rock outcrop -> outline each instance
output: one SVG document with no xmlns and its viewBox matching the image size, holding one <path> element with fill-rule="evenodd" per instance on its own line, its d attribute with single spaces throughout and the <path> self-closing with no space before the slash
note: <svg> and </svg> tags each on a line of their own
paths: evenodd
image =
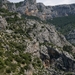
<svg viewBox="0 0 75 75">
<path fill-rule="evenodd" d="M 73 44 L 75 44 L 75 29 L 71 31 L 70 31 L 68 35 L 66 37 L 69 42 Z"/>
<path fill-rule="evenodd" d="M 30 16 L 31 15 L 36 16 L 36 14 L 38 11 L 37 7 L 36 6 L 36 0 L 24 0 L 24 1 L 21 7 L 19 6 L 16 11 L 21 12 L 19 13 L 25 14 Z"/>
<path fill-rule="evenodd" d="M 27 31 L 28 35 L 32 38 L 33 41 L 32 42 L 30 41 L 26 41 L 29 43 L 25 52 L 29 52 L 35 56 L 37 55 L 37 57 L 41 58 L 42 61 L 44 66 L 46 69 L 46 70 L 48 73 L 49 74 L 54 75 L 52 74 L 58 75 L 62 74 L 63 75 L 64 73 L 65 72 L 74 72 L 75 70 L 75 60 L 71 54 L 65 51 L 63 51 L 62 47 L 66 45 L 71 46 L 73 46 L 68 42 L 67 42 L 64 36 L 59 33 L 58 32 L 55 28 L 54 26 L 46 24 L 43 24 L 43 22 L 39 23 L 38 21 L 32 20 L 27 20 L 26 28 L 30 31 Z M 57 71 L 55 69 L 56 67 Z M 61 70 L 60 72 L 58 71 Z M 63 70 L 64 72 L 62 72 Z"/>
<path fill-rule="evenodd" d="M 64 51 L 62 52 L 57 49 L 49 47 L 50 46 L 40 46 L 42 47 L 40 52 L 41 58 L 44 63 L 44 65 L 49 71 L 51 75 L 55 74 L 56 75 L 62 75 L 60 74 L 64 75 L 61 73 L 64 73 L 60 71 L 59 73 L 59 69 L 60 70 L 67 72 L 69 71 L 70 72 L 74 72 L 75 71 L 75 61 L 71 55 Z M 52 71 L 52 68 L 53 70 L 55 67 L 56 69 Z M 50 66 L 51 69 L 49 69 L 49 67 L 50 65 L 51 67 Z M 45 49 L 45 50 L 44 51 L 44 49 Z M 55 70 L 56 70 L 56 71 L 55 72 Z M 74 74 L 75 74 L 75 73 L 74 73 Z"/>
<path fill-rule="evenodd" d="M 75 4 L 65 5 L 51 6 L 46 6 L 42 3 L 36 3 L 36 0 L 24 0 L 23 2 L 17 3 L 19 4 L 18 8 L 15 3 L 7 2 L 9 1 L 5 0 L 1 2 L 3 3 L 1 4 L 5 4 L 1 7 L 6 8 L 8 8 L 10 11 L 19 12 L 22 14 L 25 14 L 31 16 L 36 16 L 42 19 L 43 20 L 50 19 L 55 17 L 59 17 L 71 15 L 75 14 Z"/>
<path fill-rule="evenodd" d="M 68 45 L 70 45 L 70 43 L 66 41 L 65 37 L 57 31 L 53 25 L 43 24 L 36 21 L 32 21 L 30 20 L 26 23 L 28 23 L 27 26 L 29 29 L 31 29 L 31 31 L 29 33 L 29 34 L 32 38 L 36 38 L 40 43 L 48 42 L 49 43 L 53 43 L 55 45 L 62 47 L 67 44 Z M 31 26 L 31 27 L 30 28 L 30 26 Z M 35 35 L 35 36 L 34 37 L 34 35 Z"/>
<path fill-rule="evenodd" d="M 7 25 L 7 21 L 3 18 L 2 17 L 1 15 L 0 17 L 0 30 L 5 30 Z"/>
</svg>

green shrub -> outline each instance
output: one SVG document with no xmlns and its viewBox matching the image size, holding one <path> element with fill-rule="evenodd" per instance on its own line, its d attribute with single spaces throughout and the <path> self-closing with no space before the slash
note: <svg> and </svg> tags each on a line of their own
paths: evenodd
<svg viewBox="0 0 75 75">
<path fill-rule="evenodd" d="M 31 54 L 30 53 L 26 53 L 26 54 L 21 53 L 20 56 L 24 59 L 26 64 L 30 64 L 31 60 L 33 60 L 31 58 Z"/>
<path fill-rule="evenodd" d="M 0 61 L 0 69 L 4 68 L 4 62 L 1 58 Z"/>
<path fill-rule="evenodd" d="M 22 60 L 21 63 L 24 64 L 25 64 L 25 60 Z"/>
<path fill-rule="evenodd" d="M 22 15 L 22 17 L 23 19 L 28 18 L 26 19 L 31 19 L 39 21 L 41 21 L 41 19 L 35 16 L 34 16 Z"/>
<path fill-rule="evenodd" d="M 69 72 L 64 75 L 73 75 L 73 73 Z"/>
<path fill-rule="evenodd" d="M 7 68 L 6 71 L 6 73 L 11 73 L 11 69 L 9 68 Z"/>
<path fill-rule="evenodd" d="M 20 29 L 16 29 L 15 32 L 16 33 L 24 34 L 25 32 L 21 29 L 23 28 L 18 28 Z"/>
<path fill-rule="evenodd" d="M 15 55 L 14 58 L 18 63 L 21 63 L 23 59 L 17 55 Z"/>
<path fill-rule="evenodd" d="M 0 8 L 0 12 L 7 13 L 9 11 L 5 9 L 3 9 L 5 8 Z"/>
<path fill-rule="evenodd" d="M 33 75 L 38 75 L 34 73 L 33 73 Z"/>
<path fill-rule="evenodd" d="M 14 17 L 15 18 L 8 17 L 10 18 L 6 18 L 6 21 L 9 23 L 14 23 L 19 20 L 20 20 L 16 15 L 16 13 Z"/>
<path fill-rule="evenodd" d="M 63 45 L 63 50 L 68 52 L 71 53 L 73 49 L 72 50 L 72 46 L 65 45 L 64 47 Z"/>
<path fill-rule="evenodd" d="M 28 70 L 29 69 L 29 65 L 27 65 L 23 67 L 25 68 L 23 69 Z"/>
<path fill-rule="evenodd" d="M 32 64 L 34 68 L 39 67 L 43 66 L 42 65 L 41 60 L 38 58 L 34 58 L 34 59 Z"/>
<path fill-rule="evenodd" d="M 3 54 L 2 50 L 1 52 L 0 50 L 0 56 L 4 55 Z"/>
</svg>

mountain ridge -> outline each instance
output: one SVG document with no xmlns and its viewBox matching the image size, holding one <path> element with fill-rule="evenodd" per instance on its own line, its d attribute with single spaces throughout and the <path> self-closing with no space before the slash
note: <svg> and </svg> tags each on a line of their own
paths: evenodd
<svg viewBox="0 0 75 75">
<path fill-rule="evenodd" d="M 56 17 L 68 16 L 69 15 L 75 14 L 75 4 L 69 4 L 71 5 L 66 4 L 68 5 L 64 5 L 50 6 L 46 6 L 42 3 L 36 3 L 36 0 L 31 0 L 33 1 L 27 0 L 25 0 L 19 3 L 13 3 L 11 4 L 13 5 L 8 6 L 8 5 L 12 3 L 10 3 L 6 5 L 9 7 L 7 8 L 11 11 L 13 11 L 18 12 L 22 14 L 25 14 L 31 16 L 36 16 L 42 19 L 43 20 L 50 19 Z M 11 6 L 10 10 L 9 8 Z M 17 5 L 17 6 L 16 7 L 16 5 Z"/>
</svg>

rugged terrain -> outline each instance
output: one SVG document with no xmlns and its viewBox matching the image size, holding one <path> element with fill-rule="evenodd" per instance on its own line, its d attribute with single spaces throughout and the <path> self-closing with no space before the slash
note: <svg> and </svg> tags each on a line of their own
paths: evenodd
<svg viewBox="0 0 75 75">
<path fill-rule="evenodd" d="M 38 19 L 34 19 L 36 18 L 34 16 L 33 19 L 28 19 L 27 16 L 22 18 L 20 14 L 16 13 L 10 12 L 6 9 L 1 8 L 0 11 L 0 74 L 3 75 L 36 75 L 67 75 L 69 74 L 74 75 L 75 73 L 75 61 L 74 56 L 75 58 L 73 51 L 74 53 L 74 47 L 67 41 L 63 35 L 58 32 L 52 24 L 48 24 Z"/>
<path fill-rule="evenodd" d="M 42 3 L 37 3 L 36 0 L 25 0 L 21 2 L 17 3 L 13 3 L 9 2 L 6 0 L 1 0 L 0 4 L 1 3 L 2 3 L 2 7 L 5 8 L 7 8 L 11 11 L 20 12 L 21 14 L 25 14 L 30 16 L 33 15 L 31 16 L 36 16 L 42 19 L 43 20 L 50 19 L 55 17 L 59 17 L 72 15 L 75 14 L 75 4 L 65 5 L 51 6 L 46 6 Z"/>
<path fill-rule="evenodd" d="M 27 9 L 26 12 L 29 16 L 25 15 L 21 15 L 24 13 L 23 12 L 18 13 L 14 11 L 19 10 L 19 12 L 22 8 L 22 10 L 26 8 L 27 7 L 23 5 L 28 5 L 28 8 L 29 8 L 30 4 L 31 5 L 30 9 L 37 5 L 35 0 L 31 0 L 33 1 L 31 3 L 30 0 L 26 0 L 23 2 L 18 3 L 16 4 L 17 8 L 16 8 L 14 3 L 11 3 L 5 0 L 2 0 L 0 6 L 1 6 L 0 9 L 0 75 L 75 75 L 75 47 L 67 41 L 65 37 L 59 32 L 58 32 L 53 24 L 45 22 L 36 17 L 34 17 L 36 15 L 35 13 L 33 14 L 34 16 L 31 16 L 32 15 L 31 12 L 28 13 L 29 10 Z M 21 7 L 17 7 L 20 5 L 21 3 Z M 38 4 L 37 4 L 38 6 L 40 5 Z M 32 5 L 33 3 L 33 7 Z"/>
<path fill-rule="evenodd" d="M 51 19 L 47 20 L 47 23 L 51 23 L 55 25 L 56 29 L 65 36 L 68 41 L 74 45 L 75 43 L 75 15 L 72 15 L 63 17 L 58 17 Z"/>
</svg>

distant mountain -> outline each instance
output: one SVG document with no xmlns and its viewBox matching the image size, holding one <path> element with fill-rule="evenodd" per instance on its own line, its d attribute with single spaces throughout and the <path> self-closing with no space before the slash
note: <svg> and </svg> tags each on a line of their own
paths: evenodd
<svg viewBox="0 0 75 75">
<path fill-rule="evenodd" d="M 59 17 L 72 15 L 75 14 L 75 4 L 65 5 L 51 6 L 46 6 L 42 3 L 36 3 L 36 0 L 25 0 L 21 2 L 17 3 L 11 3 L 7 1 L 4 0 L 4 3 L 7 3 L 7 6 L 10 11 L 20 12 L 21 14 L 25 14 L 31 16 L 36 16 L 42 19 L 43 20 L 50 19 L 55 17 Z"/>
</svg>

